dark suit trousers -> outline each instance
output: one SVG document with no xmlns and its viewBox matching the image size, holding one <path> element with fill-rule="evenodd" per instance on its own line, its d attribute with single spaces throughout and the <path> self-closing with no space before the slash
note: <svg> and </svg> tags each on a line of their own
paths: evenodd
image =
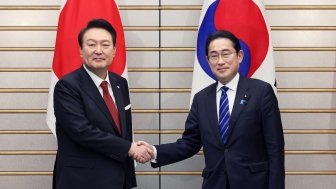
<svg viewBox="0 0 336 189">
<path fill-rule="evenodd" d="M 226 189 L 230 189 L 229 180 L 228 182 L 228 177 L 226 175 Z"/>
</svg>

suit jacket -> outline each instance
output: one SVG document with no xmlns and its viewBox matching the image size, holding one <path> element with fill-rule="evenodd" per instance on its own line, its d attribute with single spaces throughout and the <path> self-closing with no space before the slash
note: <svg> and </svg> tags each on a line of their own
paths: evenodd
<svg viewBox="0 0 336 189">
<path fill-rule="evenodd" d="M 113 73 L 109 73 L 109 77 L 119 114 L 122 131 L 122 134 L 119 133 L 111 115 L 99 91 L 91 78 L 83 67 L 65 76 L 57 82 L 54 92 L 54 111 L 56 118 L 56 130 L 58 146 L 57 154 L 54 168 L 53 183 L 53 189 L 118 189 L 128 189 L 136 186 L 134 166 L 134 161 L 128 155 L 132 140 L 132 124 L 130 102 L 127 80 Z"/>
<path fill-rule="evenodd" d="M 212 84 L 195 95 L 193 101 L 189 114 L 186 121 L 185 130 L 182 137 L 174 143 L 157 145 L 157 163 L 152 163 L 152 167 L 157 167 L 183 160 L 190 157 L 199 151 L 203 145 L 205 163 L 205 167 L 202 173 L 203 181 L 202 189 L 224 189 L 228 180 L 231 189 L 284 189 L 284 142 L 282 126 L 277 100 L 272 88 L 270 85 L 260 80 L 243 78 L 241 75 L 239 80 L 234 104 L 230 119 L 228 138 L 226 145 L 222 143 L 219 135 L 216 98 L 216 91 L 217 83 Z"/>
</svg>

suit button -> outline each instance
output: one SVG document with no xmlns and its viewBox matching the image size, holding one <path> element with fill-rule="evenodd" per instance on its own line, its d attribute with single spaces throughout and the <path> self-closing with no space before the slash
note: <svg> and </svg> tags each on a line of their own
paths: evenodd
<svg viewBox="0 0 336 189">
<path fill-rule="evenodd" d="M 225 152 L 229 152 L 229 149 L 227 148 L 223 151 Z"/>
</svg>

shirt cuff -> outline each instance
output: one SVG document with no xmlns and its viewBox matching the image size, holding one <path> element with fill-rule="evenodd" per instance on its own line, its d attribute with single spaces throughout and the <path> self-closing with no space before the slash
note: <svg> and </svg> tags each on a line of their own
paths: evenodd
<svg viewBox="0 0 336 189">
<path fill-rule="evenodd" d="M 151 146 L 153 147 L 154 158 L 150 161 L 153 163 L 157 163 L 157 150 L 155 146 Z"/>
</svg>

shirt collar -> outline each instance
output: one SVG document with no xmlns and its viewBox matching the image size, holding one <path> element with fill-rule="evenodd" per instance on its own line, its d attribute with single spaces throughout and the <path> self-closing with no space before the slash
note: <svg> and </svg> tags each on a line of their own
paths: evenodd
<svg viewBox="0 0 336 189">
<path fill-rule="evenodd" d="M 98 89 L 100 86 L 100 85 L 103 81 L 107 81 L 110 86 L 111 86 L 109 78 L 109 74 L 107 72 L 105 80 L 102 79 L 95 74 L 91 71 L 84 65 L 83 65 L 85 69 L 93 81 L 97 87 Z"/>
<path fill-rule="evenodd" d="M 237 73 L 234 78 L 225 85 L 230 90 L 236 91 L 237 89 L 239 78 L 239 74 Z M 216 92 L 219 92 L 224 85 L 220 82 L 218 80 L 217 88 Z"/>
</svg>

